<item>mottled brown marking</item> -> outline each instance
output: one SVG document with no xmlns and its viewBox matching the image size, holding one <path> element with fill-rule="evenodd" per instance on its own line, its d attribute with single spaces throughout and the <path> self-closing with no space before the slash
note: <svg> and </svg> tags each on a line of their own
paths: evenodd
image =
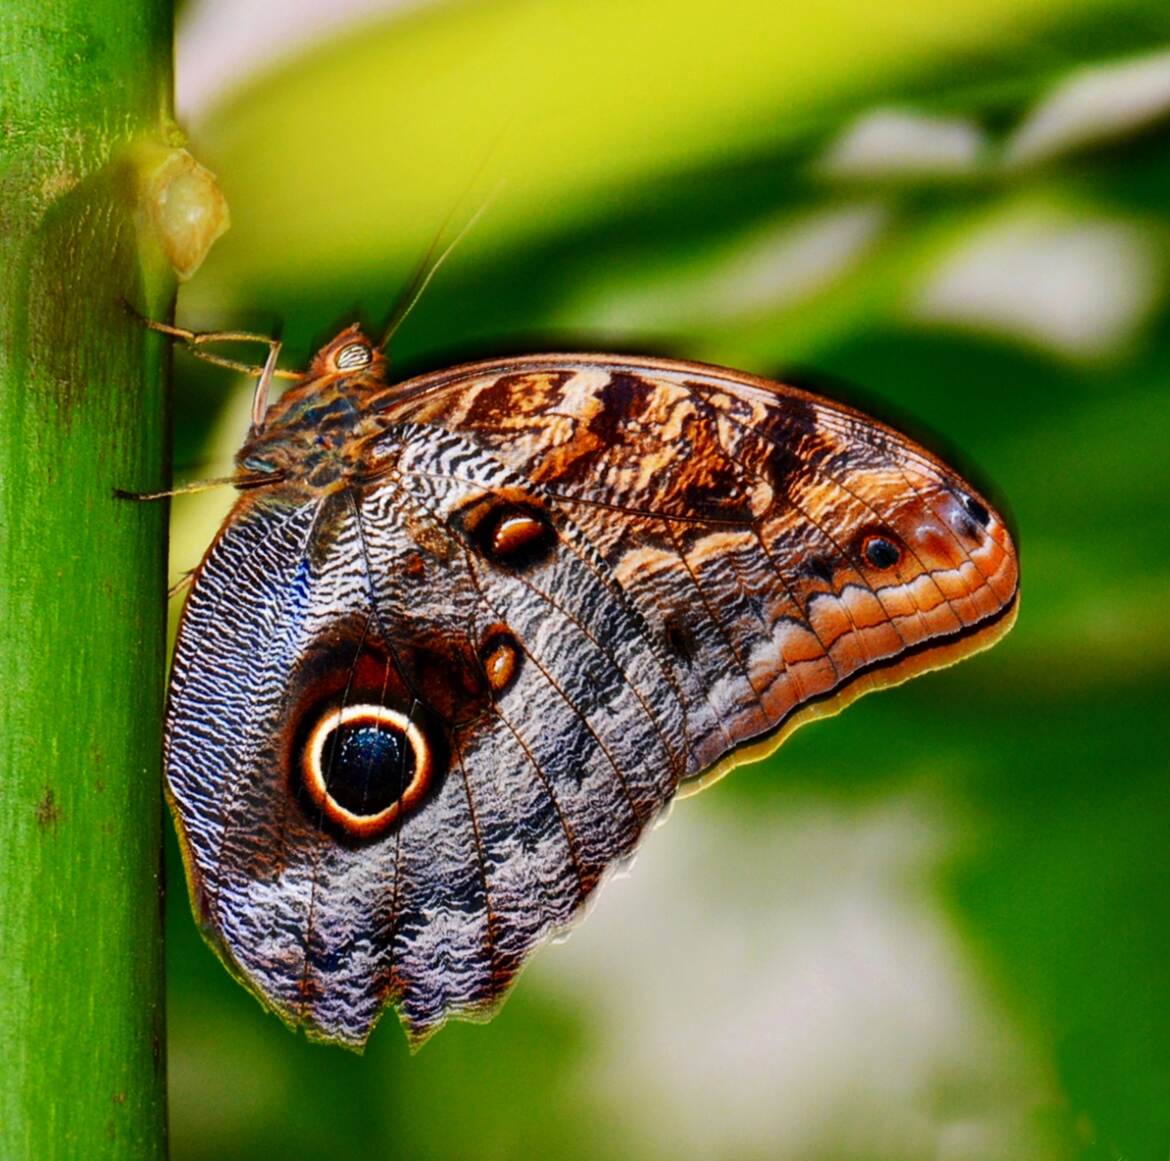
<svg viewBox="0 0 1170 1161">
<path fill-rule="evenodd" d="M 653 384 L 641 376 L 619 371 L 613 373 L 600 391 L 599 408 L 588 424 L 589 430 L 595 437 L 600 447 L 606 448 L 623 439 L 628 438 L 630 428 L 644 421 L 653 407 L 659 403 L 660 393 Z"/>
<path fill-rule="evenodd" d="M 542 372 L 503 374 L 488 386 L 477 392 L 464 420 L 467 425 L 475 427 L 510 426 L 524 422 L 525 417 L 516 404 L 517 398 L 524 401 L 524 411 L 541 409 L 550 405 L 558 398 L 564 385 L 572 376 L 572 372 L 565 371 Z"/>
<path fill-rule="evenodd" d="M 45 791 L 36 808 L 36 824 L 43 829 L 55 832 L 61 817 L 60 811 L 56 804 L 54 790 L 50 787 L 46 787 Z"/>
<path fill-rule="evenodd" d="M 660 429 L 664 413 L 664 401 L 651 384 L 637 375 L 615 370 L 600 389 L 596 403 L 591 403 L 586 412 L 573 415 L 568 428 L 571 438 L 560 437 L 540 449 L 539 459 L 531 464 L 529 473 L 536 482 L 553 486 L 589 483 L 604 474 L 604 467 L 616 444 L 645 442 L 647 431 Z M 513 425 L 531 430 L 538 422 L 544 425 L 530 409 L 528 398 L 513 396 L 509 404 L 515 417 Z M 567 406 L 562 398 L 560 407 Z"/>
<path fill-rule="evenodd" d="M 642 506 L 646 509 L 698 520 L 708 519 L 741 522 L 751 520 L 751 474 L 727 455 L 721 442 L 714 414 L 702 402 L 689 399 L 680 391 L 665 392 L 651 380 L 626 371 L 614 371 L 599 390 L 598 401 L 586 424 L 576 427 L 573 440 L 551 447 L 532 469 L 533 477 L 556 492 L 583 485 L 590 491 L 614 476 L 651 485 L 653 496 Z M 671 432 L 671 443 L 663 443 L 662 432 Z"/>
<path fill-rule="evenodd" d="M 672 612 L 664 620 L 664 632 L 668 648 L 676 656 L 689 665 L 693 661 L 697 651 L 697 642 L 693 631 L 684 614 L 677 612 Z"/>
<path fill-rule="evenodd" d="M 832 443 L 818 430 L 816 410 L 811 404 L 797 396 L 784 398 L 782 407 L 771 408 L 752 425 L 750 433 L 741 428 L 740 432 L 759 448 L 757 470 L 770 484 L 777 497 L 789 497 L 814 470 L 813 465 Z M 703 390 L 702 384 L 694 384 L 697 391 Z"/>
<path fill-rule="evenodd" d="M 807 558 L 805 564 L 806 573 L 811 576 L 821 581 L 827 585 L 832 585 L 834 578 L 834 569 L 833 562 L 826 556 L 813 554 Z"/>
<path fill-rule="evenodd" d="M 400 517 L 405 528 L 413 541 L 426 553 L 438 561 L 447 561 L 453 556 L 456 546 L 443 529 L 431 521 L 422 518 L 408 508 L 401 512 Z"/>
</svg>

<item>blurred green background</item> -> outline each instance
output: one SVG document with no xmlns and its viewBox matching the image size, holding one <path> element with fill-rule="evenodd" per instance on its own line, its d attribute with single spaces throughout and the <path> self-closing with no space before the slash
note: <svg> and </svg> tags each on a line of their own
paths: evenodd
<svg viewBox="0 0 1170 1161">
<path fill-rule="evenodd" d="M 564 348 L 630 350 L 704 359 L 824 388 L 895 421 L 959 463 L 1013 516 L 1022 548 L 1023 598 L 1018 627 L 991 654 L 876 697 L 797 734 L 777 755 L 680 804 L 567 942 L 541 951 L 492 1025 L 450 1025 L 413 1058 L 391 1016 L 361 1058 L 296 1038 L 229 979 L 193 927 L 172 839 L 168 925 L 171 1110 L 175 1159 L 485 1157 L 773 1158 L 809 1160 L 1166 1159 L 1170 1154 L 1170 747 L 1170 524 L 1170 5 L 1112 0 L 779 3 L 634 0 L 487 0 L 389 8 L 341 3 L 325 28 L 310 6 L 189 0 L 182 12 L 178 79 L 230 56 L 232 81 L 190 99 L 186 123 L 197 157 L 219 174 L 234 224 L 179 300 L 186 325 L 282 330 L 291 368 L 351 319 L 381 324 L 450 210 L 458 228 L 502 178 L 506 184 L 396 337 L 390 355 L 402 375 L 479 355 Z M 245 432 L 249 384 L 178 355 L 175 447 L 180 479 L 219 474 Z M 175 501 L 174 570 L 197 561 L 231 495 Z M 263 56 L 266 25 L 288 40 L 278 60 Z"/>
</svg>

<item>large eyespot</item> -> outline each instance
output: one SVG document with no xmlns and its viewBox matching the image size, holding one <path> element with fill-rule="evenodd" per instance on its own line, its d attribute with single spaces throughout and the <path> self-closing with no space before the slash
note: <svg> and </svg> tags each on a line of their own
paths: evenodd
<svg viewBox="0 0 1170 1161">
<path fill-rule="evenodd" d="M 338 370 L 349 370 L 361 368 L 369 365 L 372 361 L 373 355 L 369 346 L 361 342 L 356 342 L 345 345 L 335 354 L 334 363 Z"/>
<path fill-rule="evenodd" d="M 302 783 L 309 798 L 327 820 L 354 838 L 371 839 L 385 832 L 398 817 L 418 802 L 428 789 L 434 766 L 430 744 L 419 725 L 399 711 L 375 703 L 326 708 L 309 733 L 300 758 Z"/>
<path fill-rule="evenodd" d="M 880 534 L 869 534 L 864 537 L 861 544 L 861 553 L 867 563 L 875 569 L 882 570 L 891 568 L 898 564 L 902 557 L 902 551 L 899 545 L 891 538 Z"/>
</svg>

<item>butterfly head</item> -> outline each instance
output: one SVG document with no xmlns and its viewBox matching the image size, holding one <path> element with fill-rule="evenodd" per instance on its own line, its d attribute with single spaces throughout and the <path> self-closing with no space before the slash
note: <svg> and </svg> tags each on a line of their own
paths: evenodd
<svg viewBox="0 0 1170 1161">
<path fill-rule="evenodd" d="M 369 409 L 370 400 L 386 388 L 385 372 L 386 360 L 375 344 L 354 323 L 316 353 L 304 377 L 267 409 L 262 426 L 253 427 L 236 458 L 248 485 L 297 479 L 313 489 L 331 490 L 344 485 L 362 463 L 362 439 L 381 428 Z"/>
</svg>

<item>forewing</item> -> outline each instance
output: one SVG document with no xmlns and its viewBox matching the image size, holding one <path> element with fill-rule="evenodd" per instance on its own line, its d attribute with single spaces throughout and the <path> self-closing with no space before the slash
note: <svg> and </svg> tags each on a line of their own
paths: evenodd
<svg viewBox="0 0 1170 1161">
<path fill-rule="evenodd" d="M 1010 535 L 999 513 L 958 474 L 907 438 L 858 412 L 778 384 L 697 364 L 603 356 L 540 356 L 458 369 L 405 384 L 387 412 L 392 420 L 442 425 L 476 439 L 570 514 L 675 665 L 688 707 L 688 778 L 722 772 L 738 758 L 763 754 L 797 723 L 839 708 L 861 693 L 952 662 L 990 644 L 1010 628 L 1018 601 L 1018 563 Z"/>
</svg>

